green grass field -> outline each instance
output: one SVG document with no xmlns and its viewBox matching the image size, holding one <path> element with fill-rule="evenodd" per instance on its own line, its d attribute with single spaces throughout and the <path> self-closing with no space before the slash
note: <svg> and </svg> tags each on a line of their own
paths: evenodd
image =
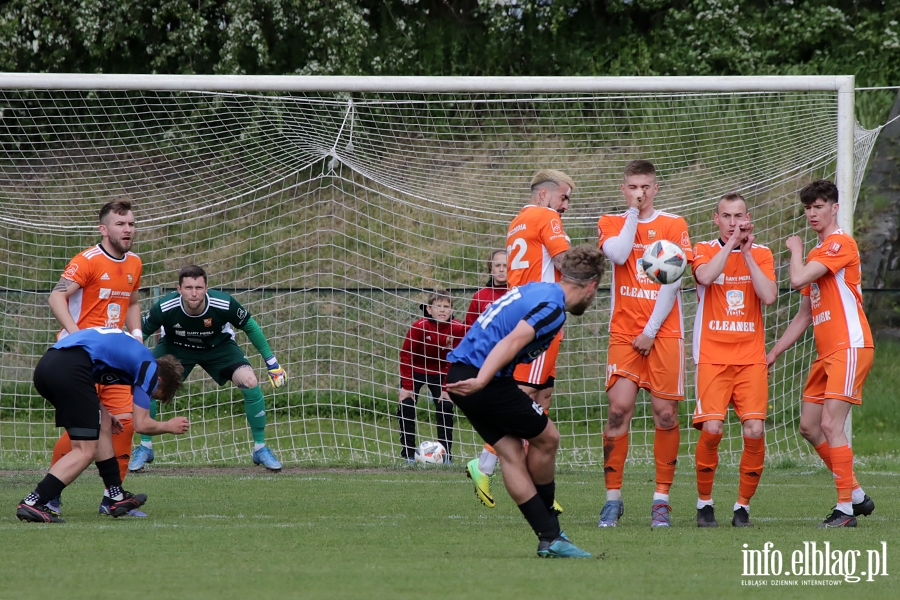
<svg viewBox="0 0 900 600">
<path fill-rule="evenodd" d="M 854 530 L 820 530 L 816 526 L 833 504 L 835 490 L 825 469 L 767 469 L 753 506 L 754 530 L 735 530 L 728 523 L 737 485 L 736 470 L 721 469 L 715 489 L 721 528 L 702 531 L 695 526 L 693 473 L 683 468 L 672 491 L 673 528 L 651 531 L 649 522 L 652 470 L 644 466 L 626 470 L 624 493 L 626 513 L 616 530 L 600 530 L 595 526 L 603 493 L 601 469 L 560 473 L 557 497 L 566 510 L 560 521 L 572 540 L 595 555 L 589 560 L 542 560 L 536 557 L 536 540 L 505 491 L 495 484 L 498 506 L 490 511 L 479 504 L 461 468 L 429 470 L 414 467 L 378 471 L 298 470 L 272 475 L 259 470 L 167 469 L 129 477 L 128 488 L 149 494 L 148 519 L 112 519 L 96 515 L 98 479 L 88 474 L 65 492 L 65 525 L 25 524 L 14 519 L 13 503 L 33 487 L 40 472 L 5 472 L 0 475 L 0 492 L 8 508 L 0 516 L 0 537 L 3 541 L 0 598 L 47 597 L 74 598 L 319 598 L 702 598 L 759 597 L 796 598 L 847 597 L 850 591 L 870 599 L 899 597 L 900 588 L 894 556 L 900 543 L 900 507 L 895 500 L 900 463 L 861 469 L 858 476 L 879 507 Z M 865 551 L 887 543 L 887 575 L 850 584 L 839 577 L 743 577 L 743 543 L 756 550 L 771 541 L 790 565 L 791 553 L 811 541 L 843 551 L 860 550 L 863 554 L 855 573 L 865 570 Z M 773 580 L 841 580 L 839 587 L 774 587 Z M 768 581 L 765 589 L 741 585 L 750 579 Z"/>
</svg>

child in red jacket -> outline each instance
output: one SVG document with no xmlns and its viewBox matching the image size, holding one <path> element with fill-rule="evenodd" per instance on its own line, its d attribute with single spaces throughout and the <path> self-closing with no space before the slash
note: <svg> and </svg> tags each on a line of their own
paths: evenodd
<svg viewBox="0 0 900 600">
<path fill-rule="evenodd" d="M 447 449 L 446 462 L 450 463 L 453 434 L 453 405 L 445 389 L 445 378 L 449 363 L 445 360 L 447 355 L 465 336 L 467 326 L 452 317 L 453 310 L 450 295 L 446 290 L 437 289 L 431 294 L 423 307 L 425 316 L 413 323 L 406 335 L 400 353 L 400 366 L 401 384 L 397 414 L 399 422 L 401 448 L 401 458 L 413 462 L 416 448 L 416 403 L 419 392 L 423 386 L 427 386 L 437 409 L 437 421 L 438 441 Z"/>
</svg>

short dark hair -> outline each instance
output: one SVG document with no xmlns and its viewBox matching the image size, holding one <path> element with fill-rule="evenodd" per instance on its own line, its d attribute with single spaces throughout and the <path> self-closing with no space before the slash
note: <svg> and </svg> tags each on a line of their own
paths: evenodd
<svg viewBox="0 0 900 600">
<path fill-rule="evenodd" d="M 437 288 L 429 294 L 427 301 L 427 305 L 429 306 L 433 304 L 439 300 L 445 300 L 452 305 L 452 299 L 450 293 L 445 289 Z"/>
<path fill-rule="evenodd" d="M 205 284 L 208 284 L 207 275 L 204 269 L 196 265 L 188 265 L 179 270 L 178 281 L 178 285 L 182 286 L 183 279 L 188 278 L 203 278 Z"/>
<path fill-rule="evenodd" d="M 736 192 L 730 192 L 725 194 L 721 197 L 717 203 L 716 208 L 716 213 L 718 213 L 718 209 L 719 205 L 722 201 L 740 201 L 744 202 L 746 208 L 749 210 L 746 200 L 742 195 Z"/>
<path fill-rule="evenodd" d="M 565 252 L 560 268 L 563 278 L 575 283 L 584 286 L 593 281 L 602 278 L 605 268 L 604 254 L 596 246 L 589 244 L 582 244 Z"/>
<path fill-rule="evenodd" d="M 173 355 L 165 355 L 156 359 L 157 369 L 159 397 L 159 401 L 163 403 L 171 402 L 174 398 L 176 392 L 182 387 L 183 381 L 182 377 L 184 369 L 181 363 Z"/>
<path fill-rule="evenodd" d="M 829 203 L 834 204 L 839 202 L 839 194 L 837 186 L 829 180 L 821 179 L 810 183 L 801 189 L 800 194 L 800 200 L 805 206 L 809 206 L 819 199 Z"/>
<path fill-rule="evenodd" d="M 131 200 L 127 198 L 122 198 L 108 202 L 101 207 L 99 214 L 99 222 L 103 223 L 106 217 L 110 214 L 124 215 L 133 210 Z"/>
<path fill-rule="evenodd" d="M 650 161 L 642 159 L 638 159 L 630 162 L 626 165 L 624 172 L 624 177 L 627 177 L 635 175 L 656 175 L 656 170 L 654 165 Z"/>
</svg>

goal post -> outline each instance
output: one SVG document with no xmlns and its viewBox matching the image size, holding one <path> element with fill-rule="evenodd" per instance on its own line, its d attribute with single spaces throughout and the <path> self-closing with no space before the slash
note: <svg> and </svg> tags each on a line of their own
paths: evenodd
<svg viewBox="0 0 900 600">
<path fill-rule="evenodd" d="M 360 77 L 50 74 L 0 74 L 0 242 L 5 248 L 0 274 L 0 465 L 43 465 L 58 434 L 47 406 L 30 385 L 31 370 L 58 330 L 45 299 L 71 256 L 98 241 L 96 215 L 101 203 L 124 195 L 134 200 L 139 233 L 134 249 L 143 259 L 142 310 L 174 287 L 178 268 L 192 262 L 208 268 L 211 287 L 232 293 L 255 315 L 291 380 L 285 389 L 263 389 L 269 411 L 269 443 L 285 464 L 395 464 L 399 455 L 396 412 L 400 345 L 429 288 L 449 288 L 458 319 L 486 277 L 484 266 L 491 249 L 503 246 L 507 224 L 527 200 L 529 178 L 539 168 L 561 168 L 577 183 L 564 223 L 573 243 L 595 243 L 598 216 L 622 211 L 621 172 L 628 159 L 649 158 L 659 169 L 658 208 L 686 216 L 693 241 L 711 239 L 713 203 L 725 192 L 741 191 L 750 201 L 759 240 L 774 250 L 781 286 L 786 287 L 784 237 L 795 232 L 812 242 L 796 200 L 797 190 L 815 177 L 835 178 L 841 194 L 841 226 L 852 231 L 854 199 L 875 137 L 857 128 L 853 76 L 743 77 Z M 609 309 L 608 274 L 593 309 L 566 324 L 551 415 L 562 433 L 561 464 L 600 465 L 606 402 L 603 386 Z M 238 390 L 217 386 L 198 367 L 173 407 L 162 412 L 189 414 L 194 426 L 185 438 L 163 437 L 156 445 L 158 463 L 247 462 L 251 440 Z M 809 335 L 781 359 L 770 384 L 772 412 L 766 424 L 770 457 L 808 455 L 796 431 L 800 390 L 814 352 Z M 641 395 L 632 430 L 632 460 L 651 459 L 653 427 L 646 398 Z M 799 299 L 786 291 L 766 313 L 767 343 L 783 332 Z M 457 460 L 475 455 L 481 444 L 464 417 L 457 413 L 453 453 Z M 696 435 L 685 418 L 693 408 L 693 377 L 689 359 L 686 406 L 681 407 L 682 455 L 689 457 Z M 427 398 L 419 397 L 418 440 L 435 439 L 435 411 Z M 737 463 L 742 440 L 732 418 L 723 443 L 723 461 Z M 684 283 L 686 346 L 696 303 L 690 277 Z M 237 339 L 261 376 L 263 363 L 240 331 Z"/>
</svg>

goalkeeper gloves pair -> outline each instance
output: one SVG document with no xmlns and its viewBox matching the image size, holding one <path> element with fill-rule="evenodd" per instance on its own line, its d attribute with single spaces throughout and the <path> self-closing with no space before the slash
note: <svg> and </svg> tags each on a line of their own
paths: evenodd
<svg viewBox="0 0 900 600">
<path fill-rule="evenodd" d="M 287 381 L 287 376 L 285 371 L 279 364 L 275 356 L 273 355 L 266 360 L 268 376 L 271 384 L 273 388 L 278 388 L 284 386 Z"/>
</svg>

